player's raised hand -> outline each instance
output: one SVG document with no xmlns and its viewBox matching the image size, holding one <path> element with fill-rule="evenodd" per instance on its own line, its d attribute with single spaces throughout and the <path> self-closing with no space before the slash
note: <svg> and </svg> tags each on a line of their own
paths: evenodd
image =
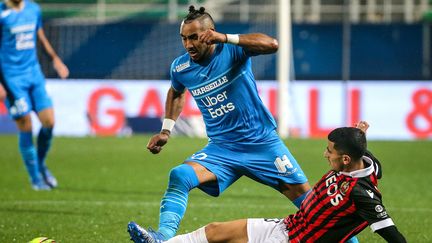
<svg viewBox="0 0 432 243">
<path fill-rule="evenodd" d="M 60 58 L 54 58 L 53 61 L 53 66 L 56 71 L 61 79 L 66 79 L 69 75 L 69 70 L 65 64 L 64 64 Z"/>
<path fill-rule="evenodd" d="M 162 133 L 164 132 L 152 136 L 147 145 L 147 149 L 152 153 L 155 154 L 159 153 L 162 149 L 162 148 L 167 142 L 169 138 L 169 135 L 166 133 Z"/>
<path fill-rule="evenodd" d="M 366 132 L 370 125 L 365 121 L 361 121 L 359 122 L 354 124 L 354 128 L 355 127 L 361 130 L 366 133 Z"/>
<path fill-rule="evenodd" d="M 226 35 L 215 31 L 214 30 L 208 29 L 208 30 L 201 32 L 199 36 L 199 41 L 200 41 L 209 45 L 217 43 L 222 43 L 226 42 Z"/>
</svg>

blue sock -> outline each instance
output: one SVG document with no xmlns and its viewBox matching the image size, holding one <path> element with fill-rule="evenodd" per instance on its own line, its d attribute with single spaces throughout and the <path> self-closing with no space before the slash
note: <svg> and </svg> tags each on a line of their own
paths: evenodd
<svg viewBox="0 0 432 243">
<path fill-rule="evenodd" d="M 300 206 L 303 201 L 307 195 L 311 190 L 311 189 L 309 190 L 301 195 L 302 196 L 297 197 L 293 202 L 294 205 L 298 208 L 300 208 Z"/>
<path fill-rule="evenodd" d="M 40 181 L 41 177 L 39 173 L 39 167 L 37 161 L 36 149 L 35 148 L 33 142 L 32 132 L 31 131 L 27 132 L 20 131 L 19 134 L 19 147 L 22 158 L 25 164 L 27 170 L 31 178 L 32 182 L 32 183 L 36 183 Z"/>
<path fill-rule="evenodd" d="M 359 243 L 359 241 L 357 237 L 355 236 L 353 236 L 353 237 L 346 241 L 346 243 Z"/>
<path fill-rule="evenodd" d="M 39 166 L 39 170 L 43 170 L 47 167 L 46 166 L 45 162 L 46 156 L 51 146 L 53 128 L 51 127 L 42 127 L 39 132 L 37 139 L 37 154 Z"/>
<path fill-rule="evenodd" d="M 161 201 L 159 227 L 158 232 L 162 234 L 165 241 L 176 235 L 177 230 L 186 210 L 189 191 L 199 185 L 198 179 L 192 167 L 186 164 L 182 164 L 174 168 L 170 172 L 170 176 L 168 186 L 164 196 Z"/>
</svg>

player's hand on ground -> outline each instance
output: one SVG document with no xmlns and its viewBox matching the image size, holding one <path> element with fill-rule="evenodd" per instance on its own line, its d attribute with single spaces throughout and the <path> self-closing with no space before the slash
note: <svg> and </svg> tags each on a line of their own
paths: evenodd
<svg viewBox="0 0 432 243">
<path fill-rule="evenodd" d="M 151 153 L 155 154 L 159 153 L 162 149 L 162 148 L 167 142 L 169 138 L 169 135 L 165 133 L 160 133 L 155 135 L 148 141 L 147 148 Z"/>
<path fill-rule="evenodd" d="M 209 45 L 217 43 L 222 43 L 226 42 L 226 35 L 209 29 L 203 32 L 199 35 L 199 41 L 200 41 Z"/>
<path fill-rule="evenodd" d="M 361 121 L 357 123 L 353 126 L 361 130 L 366 133 L 367 129 L 369 128 L 369 124 L 365 121 Z"/>
<path fill-rule="evenodd" d="M 69 75 L 69 70 L 65 64 L 64 64 L 60 58 L 54 58 L 53 61 L 53 66 L 56 71 L 61 79 L 66 79 Z"/>
</svg>

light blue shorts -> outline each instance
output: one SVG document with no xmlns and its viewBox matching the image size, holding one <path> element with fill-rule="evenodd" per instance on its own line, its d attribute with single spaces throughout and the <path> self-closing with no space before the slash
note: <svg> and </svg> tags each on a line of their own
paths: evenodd
<svg viewBox="0 0 432 243">
<path fill-rule="evenodd" d="M 7 93 L 7 98 L 5 103 L 9 111 L 9 114 L 15 119 L 22 117 L 26 115 L 33 110 L 36 112 L 52 107 L 52 103 L 51 99 L 47 93 L 45 87 L 45 79 L 41 71 L 39 66 L 35 66 L 35 67 L 25 72 L 15 75 L 6 75 L 5 73 L 1 74 L 0 80 Z"/>
<path fill-rule="evenodd" d="M 279 138 L 278 141 L 263 145 L 243 145 L 235 149 L 211 142 L 205 147 L 185 160 L 199 163 L 216 175 L 218 181 L 211 183 L 207 183 L 199 186 L 200 189 L 212 196 L 217 196 L 243 175 L 248 177 L 258 182 L 272 187 L 279 191 L 280 184 L 302 184 L 307 182 L 307 178 L 295 159 L 282 141 Z"/>
</svg>

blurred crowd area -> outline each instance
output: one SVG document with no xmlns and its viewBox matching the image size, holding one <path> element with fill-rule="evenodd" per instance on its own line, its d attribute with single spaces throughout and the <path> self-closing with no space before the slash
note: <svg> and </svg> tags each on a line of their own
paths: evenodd
<svg viewBox="0 0 432 243">
<path fill-rule="evenodd" d="M 169 68 L 173 59 L 184 52 L 179 35 L 179 22 L 187 14 L 188 5 L 203 6 L 210 12 L 217 23 L 216 30 L 227 33 L 262 32 L 277 37 L 278 13 L 278 0 L 221 0 L 217 1 L 203 0 L 36 0 L 43 9 L 44 27 L 51 41 L 71 70 L 71 78 L 100 79 L 169 79 Z M 430 0 L 291 0 L 293 78 L 299 80 L 431 80 L 430 4 Z M 256 78 L 260 80 L 276 80 L 276 55 L 254 57 L 253 64 Z M 41 61 L 46 75 L 51 78 L 56 77 L 46 56 L 40 55 Z"/>
</svg>

